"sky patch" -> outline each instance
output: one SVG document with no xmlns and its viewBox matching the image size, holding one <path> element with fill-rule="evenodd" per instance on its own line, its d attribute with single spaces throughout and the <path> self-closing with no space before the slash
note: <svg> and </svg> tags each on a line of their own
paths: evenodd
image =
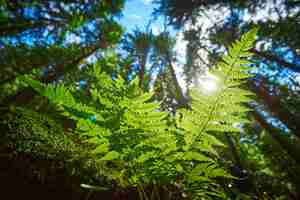
<svg viewBox="0 0 300 200">
<path fill-rule="evenodd" d="M 151 4 L 152 4 L 153 0 L 141 0 L 143 4 L 147 6 Z"/>
</svg>

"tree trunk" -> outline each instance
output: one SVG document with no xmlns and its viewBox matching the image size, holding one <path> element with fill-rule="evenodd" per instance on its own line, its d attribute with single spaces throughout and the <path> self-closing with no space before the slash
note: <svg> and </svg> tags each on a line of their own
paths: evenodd
<svg viewBox="0 0 300 200">
<path fill-rule="evenodd" d="M 263 82 L 258 86 L 253 83 L 254 82 L 248 81 L 248 85 L 250 89 L 251 90 L 256 93 L 256 94 L 264 103 L 271 112 L 290 129 L 293 134 L 296 135 L 300 140 L 300 125 L 298 117 L 292 115 L 288 110 L 284 109 L 279 96 L 271 95 L 268 90 L 268 89 Z"/>
<path fill-rule="evenodd" d="M 291 70 L 295 72 L 300 73 L 300 66 L 297 66 L 297 65 L 286 61 L 273 54 L 267 52 L 263 52 L 258 50 L 254 48 L 250 49 L 250 51 L 256 55 L 261 58 L 266 59 L 272 62 L 276 62 L 278 64 L 283 67 L 289 68 Z"/>
<path fill-rule="evenodd" d="M 263 129 L 267 130 L 268 132 L 272 137 L 276 141 L 281 145 L 283 149 L 285 149 L 292 158 L 300 165 L 300 156 L 299 151 L 300 153 L 300 148 L 299 141 L 297 140 L 291 140 L 289 136 L 287 135 L 283 135 L 282 131 L 279 129 L 275 127 L 268 122 L 266 120 L 264 116 L 255 109 L 254 110 L 253 115 L 256 120 L 260 125 Z"/>
<path fill-rule="evenodd" d="M 70 61 L 71 62 L 61 64 L 54 67 L 53 71 L 49 73 L 45 76 L 40 78 L 40 80 L 44 83 L 50 83 L 56 80 L 65 73 L 77 67 L 79 62 L 91 55 L 96 51 L 101 48 L 106 48 L 108 44 L 104 41 L 100 41 L 98 44 L 90 48 L 90 50 L 84 53 L 80 56 Z M 8 98 L 3 101 L 3 104 L 9 104 L 7 105 L 14 104 L 21 105 L 19 104 L 25 105 L 29 103 L 32 100 L 36 93 L 30 88 L 23 88 L 25 89 L 19 91 L 16 95 L 8 97 Z"/>
<path fill-rule="evenodd" d="M 177 99 L 179 106 L 179 107 L 183 107 L 186 106 L 187 102 L 187 100 L 183 93 L 182 88 L 180 86 L 177 78 L 176 75 L 172 62 L 172 60 L 170 56 L 171 55 L 167 55 L 167 58 L 168 62 L 171 75 L 172 79 L 173 82 L 176 90 L 176 95 L 178 95 Z"/>
<path fill-rule="evenodd" d="M 139 86 L 144 92 L 145 86 L 145 72 L 146 62 L 146 58 L 143 58 L 142 55 L 139 59 L 140 64 L 139 75 Z"/>
</svg>

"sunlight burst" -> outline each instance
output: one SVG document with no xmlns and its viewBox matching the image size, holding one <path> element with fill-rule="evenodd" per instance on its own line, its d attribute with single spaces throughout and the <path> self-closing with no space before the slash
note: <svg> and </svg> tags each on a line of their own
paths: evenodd
<svg viewBox="0 0 300 200">
<path fill-rule="evenodd" d="M 208 94 L 212 94 L 218 91 L 220 87 L 220 82 L 219 78 L 214 75 L 210 73 L 208 73 L 204 75 L 206 76 L 202 76 L 198 78 L 197 83 L 196 85 L 200 88 L 203 93 Z"/>
</svg>

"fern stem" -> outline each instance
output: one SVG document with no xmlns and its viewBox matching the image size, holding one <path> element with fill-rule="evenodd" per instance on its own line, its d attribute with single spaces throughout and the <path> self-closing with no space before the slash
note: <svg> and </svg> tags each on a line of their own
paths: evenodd
<svg viewBox="0 0 300 200">
<path fill-rule="evenodd" d="M 202 134 L 206 129 L 210 121 L 213 114 L 218 107 L 218 104 L 222 95 L 223 95 L 228 88 L 225 84 L 225 87 L 217 96 L 213 104 L 213 106 L 209 113 L 208 117 L 201 129 L 199 135 L 201 136 Z M 232 71 L 234 66 L 239 58 L 237 55 L 236 58 L 235 56 L 231 65 L 230 64 L 230 69 L 226 74 L 224 82 L 226 85 L 226 83 L 230 76 L 229 75 Z M 238 55 L 243 50 L 244 46 L 244 44 L 241 44 L 243 45 L 239 48 Z M 193 141 L 192 145 L 192 147 L 197 139 L 197 138 Z"/>
</svg>

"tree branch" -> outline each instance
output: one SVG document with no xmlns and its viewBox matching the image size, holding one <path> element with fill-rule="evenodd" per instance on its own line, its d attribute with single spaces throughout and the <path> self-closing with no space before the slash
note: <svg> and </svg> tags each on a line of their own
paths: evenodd
<svg viewBox="0 0 300 200">
<path fill-rule="evenodd" d="M 293 71 L 299 73 L 300 73 L 300 66 L 297 66 L 297 65 L 286 61 L 273 54 L 267 52 L 263 52 L 258 50 L 254 48 L 253 48 L 249 51 L 255 54 L 257 56 L 261 58 L 266 59 L 270 61 L 275 62 L 284 67 L 288 68 Z"/>
</svg>

